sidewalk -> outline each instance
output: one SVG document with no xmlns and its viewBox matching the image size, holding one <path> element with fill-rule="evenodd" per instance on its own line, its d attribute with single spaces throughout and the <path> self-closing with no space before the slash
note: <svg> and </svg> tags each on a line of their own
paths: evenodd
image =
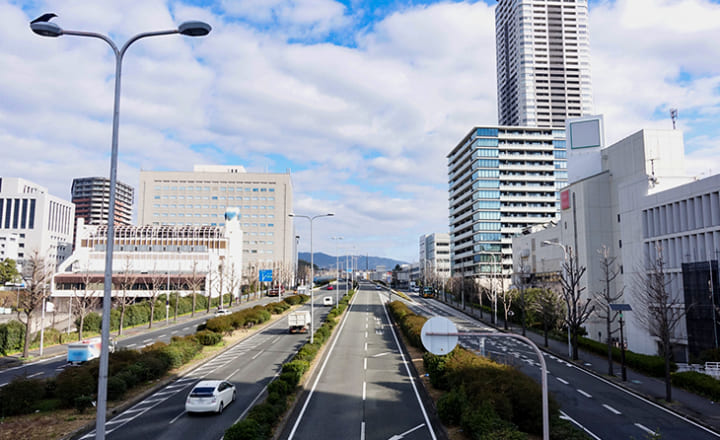
<svg viewBox="0 0 720 440">
<path fill-rule="evenodd" d="M 607 381 L 628 391 L 641 396 L 669 410 L 692 420 L 715 431 L 720 433 L 720 402 L 714 402 L 708 399 L 673 386 L 672 391 L 673 402 L 668 404 L 665 400 L 665 383 L 663 379 L 646 376 L 627 367 L 627 382 L 622 382 L 621 377 L 621 367 L 618 359 L 614 359 L 613 367 L 615 376 L 608 376 L 608 363 L 607 358 L 581 349 L 578 350 L 579 359 L 575 361 L 569 359 L 567 342 L 548 338 L 548 348 L 544 347 L 544 337 L 542 333 L 537 333 L 533 330 L 527 329 L 526 336 L 531 340 L 542 350 L 571 363 L 575 366 Z M 448 298 L 447 304 L 488 325 L 496 328 L 500 331 L 504 331 L 504 320 L 498 315 L 498 326 L 490 325 L 490 317 L 486 312 L 481 320 L 479 312 L 468 307 L 463 311 L 461 304 L 455 302 Z M 523 333 L 521 328 L 516 323 L 514 327 L 509 325 L 509 331 L 518 334 Z M 441 297 L 437 299 L 443 301 Z"/>
<path fill-rule="evenodd" d="M 22 353 L 11 356 L 0 356 L 0 370 L 3 370 L 46 359 L 52 358 L 56 356 L 65 356 L 67 352 L 67 344 L 45 346 L 41 357 L 39 348 L 29 349 L 29 358 L 24 361 L 21 357 Z M 147 323 L 133 328 L 125 328 L 121 337 L 117 338 L 117 331 L 112 331 L 110 335 L 113 339 L 120 340 L 166 327 L 165 321 L 154 321 L 152 329 L 149 329 Z M 177 321 L 173 320 L 172 309 L 169 321 L 170 326 L 203 317 L 213 317 L 217 308 L 212 308 L 208 314 L 207 309 L 196 310 L 195 316 L 187 315 L 178 316 Z M 240 306 L 244 306 L 255 301 L 262 298 L 255 298 L 239 304 L 233 305 L 229 310 L 238 310 Z"/>
</svg>

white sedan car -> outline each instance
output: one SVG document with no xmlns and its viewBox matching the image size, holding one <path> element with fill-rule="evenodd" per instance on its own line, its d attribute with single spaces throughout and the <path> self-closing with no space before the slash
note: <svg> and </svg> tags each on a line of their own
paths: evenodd
<svg viewBox="0 0 720 440">
<path fill-rule="evenodd" d="M 188 396 L 185 405 L 186 412 L 212 412 L 221 413 L 226 406 L 235 400 L 236 396 L 235 386 L 227 381 L 217 380 L 205 380 L 197 383 Z"/>
</svg>

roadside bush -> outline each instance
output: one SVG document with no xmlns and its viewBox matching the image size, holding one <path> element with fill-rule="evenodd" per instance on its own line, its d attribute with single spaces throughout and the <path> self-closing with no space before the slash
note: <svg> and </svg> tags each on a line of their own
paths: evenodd
<svg viewBox="0 0 720 440">
<path fill-rule="evenodd" d="M 267 437 L 263 436 L 263 431 L 260 425 L 256 420 L 250 418 L 246 418 L 233 425 L 225 431 L 224 440 L 263 440 Z"/>
<path fill-rule="evenodd" d="M 92 406 L 93 400 L 93 396 L 87 395 L 82 395 L 76 397 L 73 402 L 73 406 L 79 413 L 84 414 L 86 410 Z"/>
<path fill-rule="evenodd" d="M 82 328 L 82 332 L 90 332 L 99 333 L 101 325 L 102 318 L 100 314 L 93 312 L 87 314 L 84 318 Z M 75 319 L 75 326 L 79 331 L 80 327 L 80 318 Z"/>
<path fill-rule="evenodd" d="M 25 333 L 25 326 L 18 321 L 13 320 L 5 324 L 0 324 L 0 354 L 4 355 L 21 350 L 23 346 Z"/>
<path fill-rule="evenodd" d="M 685 371 L 687 372 L 673 373 L 671 374 L 672 384 L 681 388 L 708 398 L 714 401 L 720 400 L 720 381 L 708 375 L 702 373 L 691 371 Z"/>
<path fill-rule="evenodd" d="M 121 377 L 117 376 L 109 376 L 107 380 L 107 398 L 112 401 L 121 399 L 125 394 L 128 388 L 126 383 Z"/>
<path fill-rule="evenodd" d="M 665 362 L 663 357 L 659 356 L 645 355 L 626 350 L 625 355 L 626 365 L 631 368 L 639 372 L 655 377 L 664 377 L 665 373 Z M 582 348 L 602 356 L 607 356 L 607 345 L 598 341 L 582 337 L 578 338 L 578 346 Z M 612 347 L 613 360 L 619 360 L 621 355 L 620 349 L 616 347 Z M 671 361 L 671 371 L 677 371 L 677 365 Z"/>
<path fill-rule="evenodd" d="M 45 347 L 52 345 L 60 344 L 68 342 L 66 333 L 62 332 L 57 329 L 50 327 L 51 328 L 46 328 L 43 337 L 43 342 Z M 32 342 L 39 344 L 40 338 L 40 332 L 37 332 Z"/>
<path fill-rule="evenodd" d="M 437 405 L 437 410 L 439 418 L 444 424 L 456 426 L 460 424 L 462 412 L 468 405 L 467 398 L 464 387 L 460 387 L 443 394 L 438 400 Z"/>
<path fill-rule="evenodd" d="M 156 352 L 146 352 L 140 357 L 135 365 L 139 367 L 137 370 L 138 377 L 143 381 L 155 380 L 155 379 L 159 378 L 167 372 L 169 368 L 168 360 Z"/>
<path fill-rule="evenodd" d="M 282 366 L 282 373 L 291 373 L 301 378 L 304 373 L 308 370 L 310 365 L 308 361 L 298 360 L 293 360 L 286 363 Z"/>
<path fill-rule="evenodd" d="M 275 393 L 281 396 L 287 396 L 291 392 L 292 388 L 289 383 L 284 380 L 280 378 L 277 378 L 269 384 L 267 389 L 268 393 Z"/>
<path fill-rule="evenodd" d="M 23 377 L 18 377 L 0 389 L 0 413 L 3 417 L 8 416 L 32 413 L 36 408 L 36 406 L 45 395 L 45 386 L 44 381 L 36 379 L 30 379 Z"/>
<path fill-rule="evenodd" d="M 425 352 L 423 355 L 423 364 L 426 371 L 429 375 L 431 385 L 440 390 L 447 390 L 449 387 L 445 373 L 445 369 L 446 359 L 453 354 L 451 353 L 445 356 L 441 356 L 435 355 L 429 352 Z"/>
<path fill-rule="evenodd" d="M 225 334 L 232 332 L 233 328 L 232 319 L 229 314 L 224 316 L 219 316 L 209 319 L 206 323 L 206 328 L 211 331 L 218 333 Z"/>
<path fill-rule="evenodd" d="M 222 339 L 222 335 L 218 333 L 214 332 L 210 330 L 201 330 L 196 333 L 195 336 L 197 340 L 201 345 L 206 346 L 210 346 L 218 344 Z"/>
<path fill-rule="evenodd" d="M 133 372 L 130 368 L 126 369 L 113 376 L 121 380 L 125 383 L 126 387 L 128 390 L 133 388 L 139 383 L 139 379 Z"/>
<path fill-rule="evenodd" d="M 305 343 L 294 357 L 293 360 L 303 361 L 310 362 L 314 359 L 318 352 L 320 347 L 317 343 L 309 344 L 311 343 Z"/>
<path fill-rule="evenodd" d="M 77 409 L 76 405 L 76 398 L 83 396 L 93 396 L 97 389 L 97 382 L 91 373 L 89 368 L 85 366 L 79 366 L 77 367 L 67 368 L 60 373 L 56 379 L 56 394 L 60 399 L 63 406 L 67 408 L 74 407 Z"/>
</svg>

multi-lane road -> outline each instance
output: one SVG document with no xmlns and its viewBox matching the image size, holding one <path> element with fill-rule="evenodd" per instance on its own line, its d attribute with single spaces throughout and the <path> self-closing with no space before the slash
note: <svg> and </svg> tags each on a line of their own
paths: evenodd
<svg viewBox="0 0 720 440">
<path fill-rule="evenodd" d="M 359 291 L 347 312 L 346 318 L 336 332 L 319 366 L 306 387 L 307 391 L 300 400 L 279 438 L 291 440 L 331 439 L 385 440 L 389 439 L 430 440 L 437 438 L 430 413 L 426 409 L 408 364 L 409 360 L 403 354 L 384 305 L 388 295 L 386 291 L 378 290 L 370 283 L 361 283 Z"/>
<path fill-rule="evenodd" d="M 560 405 L 564 417 L 572 421 L 594 439 L 639 439 L 658 434 L 664 439 L 720 440 L 719 435 L 646 399 L 640 397 L 600 377 L 550 354 L 544 353 L 548 371 L 548 389 Z M 540 364 L 533 349 L 520 341 L 504 338 L 494 338 L 460 337 L 460 344 L 475 351 L 481 351 L 501 362 L 508 362 L 519 367 L 524 373 L 540 381 Z M 493 332 L 493 329 L 437 300 L 414 297 L 415 303 L 412 307 L 416 313 L 428 316 L 445 316 L 454 322 L 460 332 Z"/>
</svg>

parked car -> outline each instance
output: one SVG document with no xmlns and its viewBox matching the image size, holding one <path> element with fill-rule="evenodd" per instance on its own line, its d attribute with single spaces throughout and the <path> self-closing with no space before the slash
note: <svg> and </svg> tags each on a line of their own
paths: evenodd
<svg viewBox="0 0 720 440">
<path fill-rule="evenodd" d="M 234 385 L 226 381 L 218 380 L 205 380 L 196 384 L 186 399 L 185 408 L 186 412 L 211 412 L 222 413 L 223 409 L 235 400 L 236 396 L 236 390 Z"/>
<path fill-rule="evenodd" d="M 326 306 L 333 306 L 334 304 L 333 298 L 330 296 L 325 296 L 323 299 L 323 305 Z"/>
<path fill-rule="evenodd" d="M 327 290 L 334 290 L 334 286 L 332 284 L 328 284 L 326 287 Z"/>
<path fill-rule="evenodd" d="M 217 309 L 214 315 L 217 317 L 218 316 L 223 316 L 228 315 L 232 313 L 230 310 L 226 309 Z"/>
</svg>

